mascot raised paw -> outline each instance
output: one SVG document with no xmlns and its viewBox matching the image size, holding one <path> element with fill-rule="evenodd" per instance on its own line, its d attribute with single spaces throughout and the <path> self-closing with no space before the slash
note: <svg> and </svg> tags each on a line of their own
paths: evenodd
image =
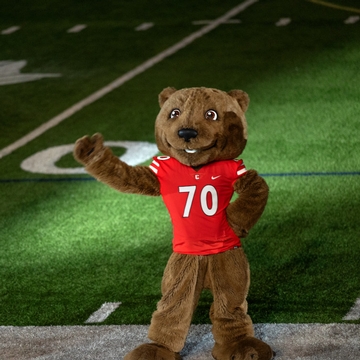
<svg viewBox="0 0 360 360">
<path fill-rule="evenodd" d="M 159 94 L 160 111 L 155 121 L 155 135 L 157 146 L 163 155 L 154 158 L 150 166 L 130 166 L 120 160 L 104 144 L 100 134 L 79 139 L 75 144 L 74 157 L 86 167 L 87 172 L 118 191 L 162 197 L 170 215 L 173 227 L 173 252 L 164 271 L 162 282 L 162 296 L 152 317 L 148 337 L 152 342 L 141 345 L 125 356 L 125 360 L 178 360 L 187 336 L 195 308 L 203 289 L 210 289 L 214 299 L 209 311 L 215 343 L 212 354 L 216 360 L 270 360 L 274 356 L 270 346 L 255 337 L 251 319 L 247 313 L 247 297 L 250 280 L 249 265 L 241 244 L 241 238 L 245 237 L 261 216 L 268 198 L 268 186 L 255 170 L 247 170 L 242 160 L 237 159 L 244 149 L 247 141 L 247 126 L 245 115 L 249 102 L 248 94 L 240 90 L 225 92 L 216 89 L 200 87 L 177 90 L 169 87 Z M 234 201 L 230 202 L 235 191 L 238 196 Z"/>
</svg>

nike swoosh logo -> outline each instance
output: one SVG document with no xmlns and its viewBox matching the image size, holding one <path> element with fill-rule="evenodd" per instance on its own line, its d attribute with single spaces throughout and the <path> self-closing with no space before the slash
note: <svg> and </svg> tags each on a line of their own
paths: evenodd
<svg viewBox="0 0 360 360">
<path fill-rule="evenodd" d="M 220 177 L 221 175 L 217 176 L 212 176 L 211 179 L 214 180 Z"/>
</svg>

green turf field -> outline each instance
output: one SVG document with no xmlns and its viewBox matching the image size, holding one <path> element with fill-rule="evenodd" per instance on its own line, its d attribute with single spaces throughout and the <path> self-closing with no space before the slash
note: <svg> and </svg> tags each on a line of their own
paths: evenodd
<svg viewBox="0 0 360 360">
<path fill-rule="evenodd" d="M 264 176 L 270 187 L 270 198 L 264 215 L 243 244 L 251 264 L 252 282 L 249 297 L 249 312 L 255 322 L 293 323 L 300 322 L 340 322 L 360 296 L 360 87 L 360 19 L 360 4 L 354 0 L 335 0 L 319 3 L 302 0 L 259 0 L 234 17 L 238 22 L 224 23 L 111 92 L 0 159 L 0 325 L 80 325 L 105 302 L 122 302 L 121 306 L 106 319 L 103 324 L 148 324 L 160 295 L 160 283 L 164 267 L 171 252 L 171 226 L 162 199 L 120 194 L 82 174 L 54 174 L 24 171 L 20 166 L 24 160 L 43 150 L 72 143 L 81 136 L 101 131 L 106 140 L 154 142 L 154 120 L 158 111 L 157 95 L 165 87 L 209 86 L 225 90 L 242 89 L 250 94 L 251 103 L 247 116 L 249 127 L 249 142 L 242 157 L 248 168 L 255 168 Z M 233 0 L 219 1 L 99 1 L 18 1 L 2 0 L 0 4 L 0 33 L 14 26 L 20 27 L 16 32 L 0 34 L 0 83 L 5 81 L 5 62 L 28 61 L 21 74 L 62 74 L 40 80 L 0 85 L 0 151 L 80 101 L 206 25 L 194 25 L 193 21 L 217 19 L 242 2 Z M 211 295 L 204 292 L 194 319 L 194 323 L 207 323 Z M 54 164 L 58 168 L 79 168 L 69 153 Z M 86 28 L 76 34 L 66 32 L 77 24 L 87 24 Z M 154 23 L 148 30 L 135 31 L 143 23 Z M 281 19 L 291 19 L 287 25 L 276 26 Z M 125 148 L 114 147 L 120 157 Z"/>
</svg>

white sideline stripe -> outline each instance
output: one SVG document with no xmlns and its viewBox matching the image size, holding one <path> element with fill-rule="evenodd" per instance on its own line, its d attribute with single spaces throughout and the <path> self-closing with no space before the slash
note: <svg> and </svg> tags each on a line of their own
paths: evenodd
<svg viewBox="0 0 360 360">
<path fill-rule="evenodd" d="M 113 302 L 115 303 L 106 302 L 85 321 L 85 323 L 99 323 L 105 321 L 108 316 L 118 308 L 121 304 L 121 302 Z"/>
<path fill-rule="evenodd" d="M 6 35 L 11 34 L 19 30 L 20 28 L 20 26 L 13 26 L 11 27 L 1 31 L 2 36 L 3 35 Z"/>
<path fill-rule="evenodd" d="M 83 30 L 88 26 L 84 24 L 79 24 L 67 30 L 68 33 L 77 33 Z"/>
<path fill-rule="evenodd" d="M 343 320 L 359 320 L 360 318 L 360 298 L 358 298 L 355 302 L 355 303 L 348 313 L 343 317 Z"/>
<path fill-rule="evenodd" d="M 30 326 L 24 327 L 0 326 L 0 353 L 3 359 L 27 360 L 31 359 L 54 360 L 75 359 L 122 360 L 126 354 L 142 343 L 147 342 L 148 325 L 113 325 L 85 326 Z M 334 324 L 254 324 L 255 336 L 268 343 L 276 353 L 275 360 L 322 360 L 359 359 L 360 349 L 360 324 L 350 324 L 336 323 Z M 212 358 L 211 353 L 214 343 L 210 325 L 191 325 L 184 349 L 180 352 L 183 360 L 207 360 Z"/>
<path fill-rule="evenodd" d="M 247 0 L 232 9 L 208 25 L 193 33 L 174 45 L 146 61 L 132 70 L 129 71 L 106 86 L 87 97 L 69 108 L 40 126 L 31 132 L 0 151 L 0 159 L 33 140 L 51 128 L 54 127 L 77 112 L 119 87 L 136 76 L 144 72 L 158 63 L 177 52 L 214 29 L 231 18 L 244 10 L 258 1 L 259 0 Z"/>
</svg>

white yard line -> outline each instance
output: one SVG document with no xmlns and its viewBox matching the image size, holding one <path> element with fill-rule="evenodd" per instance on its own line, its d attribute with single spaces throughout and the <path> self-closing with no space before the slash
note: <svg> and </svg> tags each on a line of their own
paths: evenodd
<svg viewBox="0 0 360 360">
<path fill-rule="evenodd" d="M 343 320 L 359 320 L 360 318 L 360 298 L 358 298 L 355 302 L 355 303 L 348 313 L 343 317 Z"/>
<path fill-rule="evenodd" d="M 209 24 L 203 27 L 172 46 L 121 76 L 106 86 L 80 101 L 40 126 L 31 132 L 0 151 L 0 159 L 16 150 L 41 135 L 48 130 L 54 127 L 77 112 L 119 87 L 136 76 L 144 72 L 158 63 L 177 52 L 216 28 L 228 20 L 246 9 L 258 1 L 259 0 L 246 0 Z"/>
<path fill-rule="evenodd" d="M 211 23 L 215 20 L 198 20 L 191 23 L 194 25 L 206 25 Z M 225 20 L 224 24 L 240 24 L 241 22 L 241 20 L 237 19 L 231 19 L 226 21 Z"/>
</svg>

